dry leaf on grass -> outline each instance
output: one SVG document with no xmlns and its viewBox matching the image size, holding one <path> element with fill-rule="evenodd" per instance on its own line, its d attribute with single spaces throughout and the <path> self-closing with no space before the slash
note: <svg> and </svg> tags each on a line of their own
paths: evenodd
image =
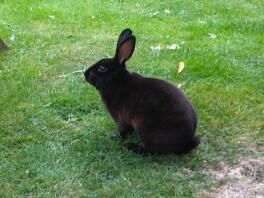
<svg viewBox="0 0 264 198">
<path fill-rule="evenodd" d="M 185 67 L 184 62 L 180 61 L 182 62 L 179 62 L 178 71 L 178 73 L 181 73 L 183 71 L 184 67 Z"/>
</svg>

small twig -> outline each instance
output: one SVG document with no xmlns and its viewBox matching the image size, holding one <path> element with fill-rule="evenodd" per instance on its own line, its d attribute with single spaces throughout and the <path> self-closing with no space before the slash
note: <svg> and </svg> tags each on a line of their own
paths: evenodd
<svg viewBox="0 0 264 198">
<path fill-rule="evenodd" d="M 57 76 L 61 78 L 62 77 L 66 77 L 73 74 L 78 73 L 83 73 L 85 71 L 83 70 L 77 70 L 79 71 L 70 72 L 72 73 L 64 74 L 59 76 Z"/>
<path fill-rule="evenodd" d="M 178 88 L 182 87 L 185 83 L 181 83 L 177 85 Z"/>
<path fill-rule="evenodd" d="M 123 179 L 131 186 L 131 182 L 125 177 L 121 174 L 120 174 Z"/>
</svg>

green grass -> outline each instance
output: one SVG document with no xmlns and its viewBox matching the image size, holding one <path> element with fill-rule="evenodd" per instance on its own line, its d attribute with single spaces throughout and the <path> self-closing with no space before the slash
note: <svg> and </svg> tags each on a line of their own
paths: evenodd
<svg viewBox="0 0 264 198">
<path fill-rule="evenodd" d="M 0 52 L 0 197 L 133 197 L 137 198 L 148 197 L 197 197 L 200 190 L 207 190 L 216 185 L 205 167 L 212 166 L 222 161 L 233 165 L 242 156 L 263 156 L 264 124 L 263 126 L 264 99 L 264 1 L 254 0 L 176 0 L 167 1 L 141 0 L 126 1 L 58 0 L 54 1 L 36 0 L 0 0 L 0 37 L 6 40 L 11 49 L 5 52 Z M 74 74 L 63 78 L 58 76 L 78 70 L 83 70 L 101 58 L 113 55 L 115 51 L 115 43 L 120 31 L 127 27 L 132 28 L 137 38 L 137 46 L 133 57 L 128 63 L 128 69 L 150 76 L 161 78 L 177 84 L 184 83 L 182 88 L 190 98 L 197 110 L 199 119 L 197 134 L 203 138 L 203 143 L 192 153 L 181 157 L 172 155 L 145 157 L 129 152 L 124 148 L 122 142 L 106 139 L 108 135 L 115 133 L 115 125 L 105 110 L 95 89 L 87 84 L 81 74 Z M 159 45 L 163 46 L 179 44 L 181 49 L 152 51 L 150 47 Z M 179 61 L 185 61 L 186 68 L 180 75 L 176 74 Z M 208 33 L 217 34 L 216 39 L 209 38 Z M 163 12 L 166 8 L 170 13 Z M 9 40 L 14 35 L 14 41 Z"/>
</svg>

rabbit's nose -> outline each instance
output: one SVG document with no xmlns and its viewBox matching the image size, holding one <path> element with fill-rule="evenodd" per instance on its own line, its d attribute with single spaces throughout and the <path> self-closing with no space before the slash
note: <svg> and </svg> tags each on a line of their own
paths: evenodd
<svg viewBox="0 0 264 198">
<path fill-rule="evenodd" d="M 96 79 L 94 72 L 88 69 L 87 71 L 86 69 L 84 76 L 85 74 L 85 77 L 86 81 L 92 84 L 94 84 L 94 83 Z"/>
<path fill-rule="evenodd" d="M 88 69 L 84 72 L 84 76 L 88 76 L 89 74 L 89 70 Z"/>
</svg>

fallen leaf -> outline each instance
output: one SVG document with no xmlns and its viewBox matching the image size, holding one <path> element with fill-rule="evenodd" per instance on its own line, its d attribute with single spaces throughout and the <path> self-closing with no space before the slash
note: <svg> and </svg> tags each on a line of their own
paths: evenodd
<svg viewBox="0 0 264 198">
<path fill-rule="evenodd" d="M 179 62 L 178 71 L 178 73 L 181 73 L 183 71 L 184 67 L 184 62 L 180 61 L 182 62 Z"/>
</svg>

